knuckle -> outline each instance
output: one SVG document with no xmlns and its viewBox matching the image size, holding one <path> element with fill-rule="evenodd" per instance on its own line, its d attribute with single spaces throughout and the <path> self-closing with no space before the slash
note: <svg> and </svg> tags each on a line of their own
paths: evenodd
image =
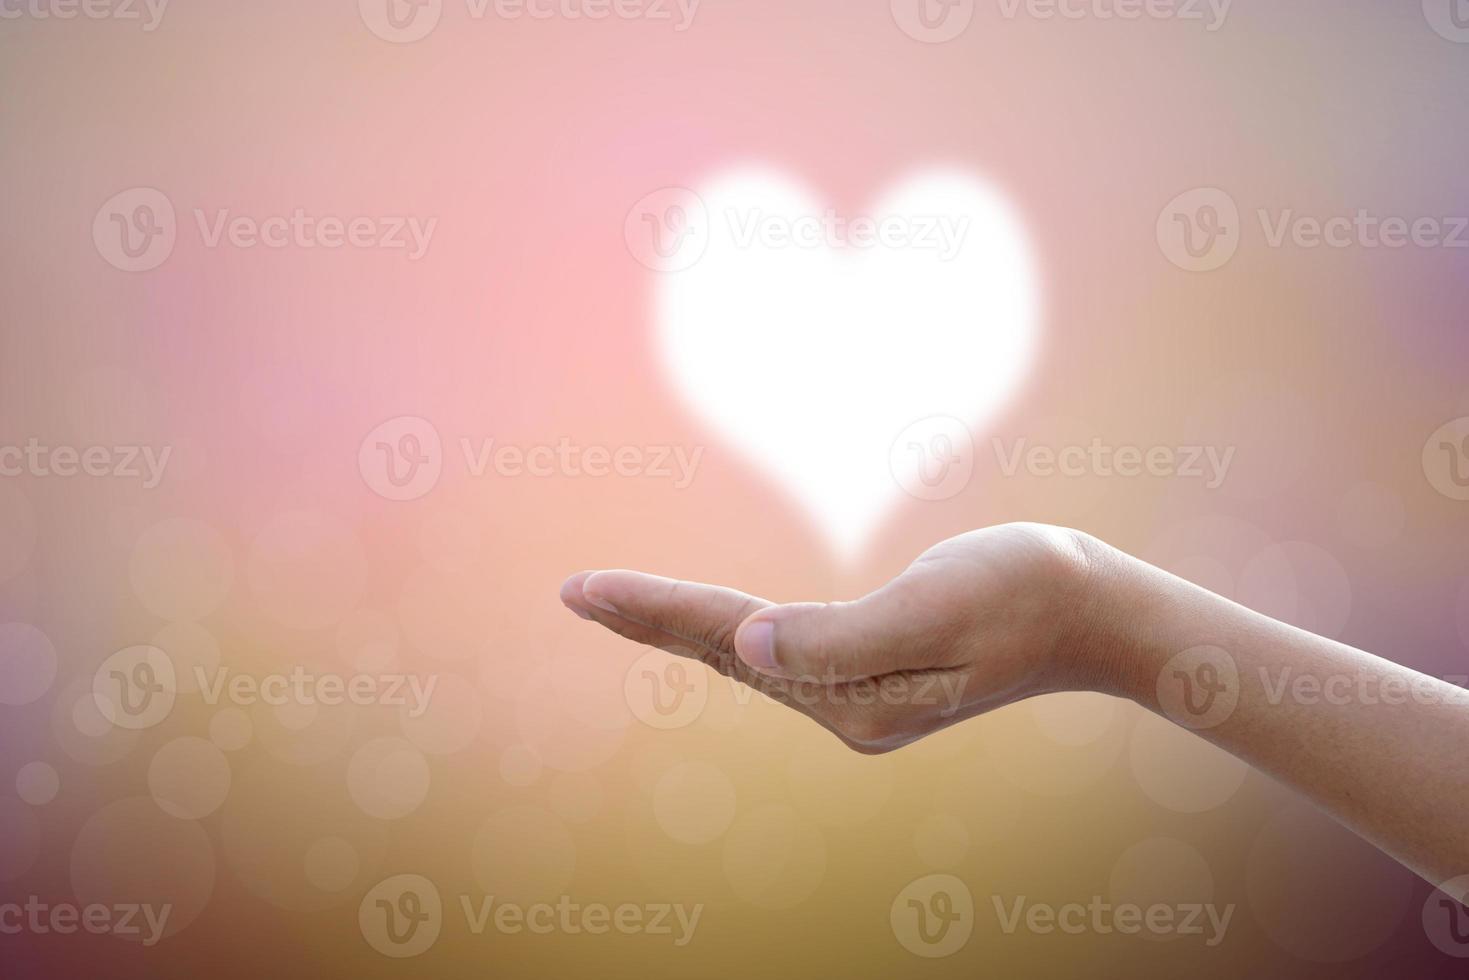
<svg viewBox="0 0 1469 980">
<path fill-rule="evenodd" d="M 734 648 L 734 637 L 738 624 L 725 621 L 716 621 L 705 623 L 698 632 L 697 637 L 701 643 L 712 650 L 722 653 L 732 653 Z"/>
<path fill-rule="evenodd" d="M 789 657 L 789 669 L 805 678 L 824 684 L 833 684 L 845 681 L 842 668 L 846 653 L 837 632 L 830 628 L 829 621 L 824 614 L 817 614 L 808 619 L 801 632 L 791 644 L 789 650 L 782 650 L 778 653 Z"/>
<path fill-rule="evenodd" d="M 748 599 L 737 608 L 720 593 L 682 581 L 672 581 L 668 586 L 663 605 L 669 614 L 665 629 L 713 651 L 722 656 L 733 656 L 735 634 L 741 622 L 760 605 L 752 598 Z"/>
<path fill-rule="evenodd" d="M 1061 527 L 1031 522 L 1017 522 L 1002 526 L 1005 532 L 1025 541 L 1037 555 L 1056 572 L 1075 570 L 1086 565 L 1089 553 L 1088 536 L 1081 532 Z"/>
<path fill-rule="evenodd" d="M 777 658 L 783 668 L 797 680 L 812 684 L 824 685 L 830 673 L 830 658 L 828 653 L 819 646 L 799 646 L 778 651 Z"/>
</svg>

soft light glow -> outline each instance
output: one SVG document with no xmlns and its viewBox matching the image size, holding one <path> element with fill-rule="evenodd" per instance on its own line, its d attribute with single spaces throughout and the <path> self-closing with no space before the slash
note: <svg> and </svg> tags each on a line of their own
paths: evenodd
<svg viewBox="0 0 1469 980">
<path fill-rule="evenodd" d="M 706 421 L 782 483 L 812 515 L 839 556 L 852 559 L 907 482 L 902 465 L 916 477 L 932 460 L 927 445 L 895 446 L 895 440 L 917 421 L 942 416 L 963 419 L 973 431 L 994 417 L 1025 379 L 1037 345 L 1039 298 L 1035 262 L 1024 226 L 1003 195 L 975 177 L 934 171 L 911 176 L 864 215 L 837 215 L 790 179 L 773 172 L 750 170 L 724 175 L 697 190 L 706 214 L 682 216 L 682 248 L 704 250 L 691 267 L 659 276 L 657 313 L 664 363 L 681 394 Z"/>
</svg>

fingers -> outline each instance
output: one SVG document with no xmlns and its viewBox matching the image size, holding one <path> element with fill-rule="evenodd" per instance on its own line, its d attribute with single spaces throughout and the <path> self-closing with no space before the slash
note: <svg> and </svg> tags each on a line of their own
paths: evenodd
<svg viewBox="0 0 1469 980">
<path fill-rule="evenodd" d="M 676 655 L 698 659 L 706 659 L 700 651 L 691 649 L 694 645 L 681 638 L 649 626 L 629 620 L 588 603 L 583 596 L 582 583 L 594 573 L 583 572 L 569 579 L 562 585 L 561 596 L 563 604 L 581 618 L 595 622 L 625 638 L 644 645 L 655 647 Z"/>
<path fill-rule="evenodd" d="M 939 666 L 921 659 L 925 622 L 904 599 L 904 591 L 891 586 L 851 603 L 776 605 L 731 589 L 621 570 L 584 573 L 572 577 L 562 588 L 562 601 L 584 618 L 593 618 L 623 635 L 643 642 L 633 624 L 722 654 L 735 655 L 751 669 L 767 676 L 838 684 L 897 671 Z"/>
<path fill-rule="evenodd" d="M 582 619 L 593 620 L 592 610 L 584 598 L 583 593 L 584 582 L 595 573 L 591 571 L 584 571 L 573 575 L 564 581 L 560 589 L 559 596 L 563 604 L 570 610 Z"/>
<path fill-rule="evenodd" d="M 583 572 L 569 578 L 561 588 L 561 601 L 578 616 L 595 622 L 629 640 L 703 663 L 721 674 L 776 697 L 775 679 L 752 671 L 735 656 L 732 639 L 744 610 L 758 608 L 762 602 L 731 590 L 675 582 L 665 578 L 629 572 L 604 573 Z M 588 589 L 588 582 L 595 577 L 597 587 Z"/>
<path fill-rule="evenodd" d="M 794 604 L 764 608 L 741 623 L 735 638 L 736 653 L 749 667 L 766 674 L 791 679 L 805 679 L 827 684 L 839 684 L 899 671 L 934 666 L 922 658 L 923 619 L 902 601 L 900 595 L 889 588 L 852 603 Z"/>
<path fill-rule="evenodd" d="M 732 655 L 734 634 L 741 622 L 770 603 L 731 589 L 697 583 L 686 582 L 635 572 L 618 570 L 594 572 L 580 581 L 581 597 L 588 606 L 628 621 L 652 628 L 690 643 Z"/>
<path fill-rule="evenodd" d="M 944 716 L 928 721 L 932 684 L 907 672 L 925 666 L 913 651 L 926 617 L 915 614 L 889 589 L 852 604 L 777 606 L 734 590 L 626 571 L 581 572 L 562 585 L 561 599 L 572 611 L 634 641 L 703 662 L 720 673 L 812 718 L 857 752 L 886 752 L 948 722 Z"/>
<path fill-rule="evenodd" d="M 594 618 L 583 597 L 583 584 L 594 572 L 584 571 L 571 576 L 562 584 L 559 594 L 560 599 L 565 606 L 576 615 L 585 620 L 590 620 Z"/>
</svg>

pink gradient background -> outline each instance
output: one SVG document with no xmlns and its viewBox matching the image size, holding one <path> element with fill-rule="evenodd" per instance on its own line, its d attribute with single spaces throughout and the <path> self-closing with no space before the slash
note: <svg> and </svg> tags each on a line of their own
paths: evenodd
<svg viewBox="0 0 1469 980">
<path fill-rule="evenodd" d="M 739 706 L 716 679 L 704 718 L 676 732 L 651 731 L 628 711 L 622 680 L 641 652 L 574 619 L 556 601 L 561 578 L 581 568 L 628 566 L 727 584 L 780 600 L 846 598 L 876 586 L 941 537 L 1011 519 L 1073 525 L 1240 600 L 1433 674 L 1469 673 L 1468 505 L 1435 493 L 1419 461 L 1428 434 L 1469 409 L 1463 251 L 1266 248 L 1254 211 L 1450 216 L 1469 213 L 1464 93 L 1469 51 L 1432 33 L 1415 3 L 1238 4 L 1219 33 L 1180 22 L 1007 20 L 985 3 L 963 36 L 942 46 L 915 42 L 877 0 L 705 0 L 690 31 L 643 21 L 473 21 L 453 2 L 430 38 L 394 46 L 370 34 L 352 3 L 200 2 L 171 6 L 157 32 L 118 22 L 1 21 L 0 442 L 174 446 L 163 486 L 85 479 L 0 479 L 0 619 L 38 626 L 57 648 L 58 677 L 39 701 L 0 709 L 0 866 L 0 895 L 80 902 L 122 880 L 199 907 L 188 927 L 152 949 L 93 936 L 0 936 L 6 976 L 402 976 L 431 974 L 665 976 L 1236 975 L 1453 976 L 1418 922 L 1428 887 L 1257 773 L 1237 774 L 1186 735 L 1154 731 L 1135 708 L 1085 697 L 1017 705 L 888 758 L 848 759 L 823 731 L 759 701 Z M 897 502 L 860 564 L 842 567 L 781 487 L 685 414 L 659 367 L 649 310 L 656 277 L 628 254 L 623 220 L 642 196 L 750 159 L 786 170 L 851 213 L 909 170 L 937 162 L 975 169 L 1008 192 L 1036 242 L 1046 309 L 1038 364 L 1020 396 L 983 432 L 975 481 L 954 500 Z M 349 670 L 364 637 L 393 650 L 391 664 L 469 693 L 444 723 L 475 719 L 467 745 L 426 758 L 432 778 L 423 803 L 396 821 L 367 817 L 350 795 L 349 759 L 372 738 L 403 734 L 393 709 L 330 711 L 298 731 L 257 707 L 251 744 L 228 755 L 228 796 L 202 819 L 120 818 L 119 801 L 146 813 L 151 759 L 174 739 L 208 735 L 213 708 L 186 694 L 164 725 L 109 742 L 103 763 L 78 743 L 65 707 L 106 657 L 167 627 L 157 608 L 216 574 L 228 588 L 196 621 L 236 671 Z M 990 893 L 1061 902 L 1107 893 L 1129 848 L 1156 837 L 1177 841 L 1207 869 L 1211 899 L 1239 905 L 1225 943 L 1001 934 L 985 914 L 965 952 L 934 963 L 908 956 L 887 927 L 890 900 L 912 878 L 942 870 Z M 646 936 L 473 937 L 453 927 L 420 959 L 386 960 L 362 941 L 356 905 L 376 881 L 408 871 L 432 877 L 441 891 L 566 892 L 584 901 L 703 901 L 699 936 L 683 950 Z M 987 446 L 1023 437 L 1035 442 L 1237 446 L 1234 468 L 1220 491 L 1169 480 L 1002 478 Z M 191 209 L 279 215 L 300 207 L 314 214 L 436 217 L 429 254 L 204 248 Z M 470 479 L 452 447 L 460 436 L 506 443 L 706 447 L 696 482 L 683 491 L 656 479 Z M 1224 187 L 1248 217 L 1240 253 L 1219 272 L 1189 275 L 1167 262 L 1154 236 L 1158 211 L 1182 190 Z M 428 418 L 451 446 L 443 480 L 424 500 L 392 504 L 365 486 L 356 453 L 372 427 L 400 414 Z M 179 245 L 160 269 L 129 275 L 106 264 L 90 239 L 96 209 L 117 191 L 158 187 L 179 209 Z M 657 781 L 678 765 L 712 767 L 735 791 L 734 830 L 696 846 L 670 839 L 657 813 Z M 757 902 L 744 893 L 729 836 L 772 805 L 789 824 L 758 852 L 772 883 Z M 302 873 L 303 851 L 323 836 L 347 840 L 360 866 L 341 889 L 315 889 Z M 1237 779 L 1215 804 L 1182 814 L 1155 799 L 1168 774 L 1200 773 L 1198 796 Z M 61 793 L 43 807 L 21 803 L 10 777 L 33 760 L 56 767 Z M 1201 886 L 1175 865 L 1141 860 L 1145 888 L 1194 896 Z M 176 551 L 150 552 L 150 528 L 179 517 L 197 522 Z M 1257 560 L 1309 555 L 1273 578 Z M 955 821 L 968 844 L 933 843 Z"/>
</svg>

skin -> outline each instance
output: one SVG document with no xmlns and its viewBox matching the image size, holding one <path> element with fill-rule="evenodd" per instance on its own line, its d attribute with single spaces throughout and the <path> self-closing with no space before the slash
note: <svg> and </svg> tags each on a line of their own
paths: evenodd
<svg viewBox="0 0 1469 980">
<path fill-rule="evenodd" d="M 1431 882 L 1442 885 L 1469 872 L 1469 693 L 1454 685 L 1260 615 L 1072 530 L 1017 523 L 978 530 L 939 543 L 882 588 L 854 602 L 777 604 L 730 589 L 620 570 L 579 573 L 562 585 L 561 599 L 572 611 L 636 642 L 690 657 L 811 717 L 857 752 L 886 753 L 965 719 L 1023 699 L 1060 691 L 1094 691 L 1129 699 L 1176 722 L 1302 793 L 1346 825 Z"/>
</svg>

